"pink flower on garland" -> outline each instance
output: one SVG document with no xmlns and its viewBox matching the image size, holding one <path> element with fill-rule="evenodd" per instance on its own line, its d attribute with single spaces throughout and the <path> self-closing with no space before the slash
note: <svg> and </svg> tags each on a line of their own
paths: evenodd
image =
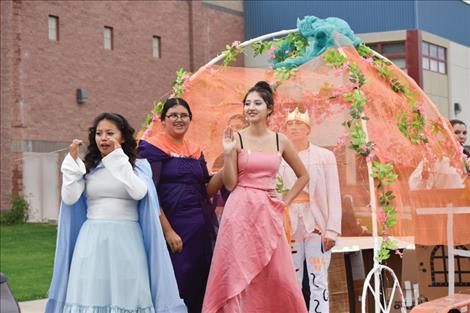
<svg viewBox="0 0 470 313">
<path fill-rule="evenodd" d="M 153 114 L 152 117 L 152 122 L 158 121 L 159 120 L 159 116 L 157 114 Z"/>
<path fill-rule="evenodd" d="M 335 67 L 334 72 L 333 70 L 335 76 L 339 76 L 348 68 L 346 68 L 343 66 L 340 67 L 336 68 Z"/>
<path fill-rule="evenodd" d="M 380 209 L 378 212 L 377 217 L 380 223 L 385 223 L 386 219 L 386 216 L 384 212 L 382 212 L 384 211 Z"/>
<path fill-rule="evenodd" d="M 343 145 L 345 144 L 347 135 L 343 134 L 338 140 L 336 144 L 338 146 Z"/>
<path fill-rule="evenodd" d="M 370 58 L 365 59 L 365 62 L 369 64 L 372 64 L 373 63 L 373 59 L 369 57 Z"/>
<path fill-rule="evenodd" d="M 344 145 L 346 142 L 347 135 L 345 134 L 343 134 L 338 140 L 334 148 L 333 147 L 333 152 L 336 153 L 336 151 L 339 147 Z"/>
<path fill-rule="evenodd" d="M 269 57 L 272 59 L 276 58 L 275 57 L 276 46 L 272 45 L 269 51 L 268 52 Z"/>
<path fill-rule="evenodd" d="M 376 155 L 375 151 L 372 150 L 366 158 L 366 162 L 370 162 L 375 155 Z"/>
<path fill-rule="evenodd" d="M 416 103 L 416 108 L 421 115 L 424 115 L 424 105 L 421 103 L 417 104 Z"/>
<path fill-rule="evenodd" d="M 232 42 L 231 46 L 237 48 L 238 49 L 240 45 L 240 41 L 235 41 L 233 42 Z"/>
<path fill-rule="evenodd" d="M 349 65 L 346 63 L 344 63 L 341 67 L 337 68 L 334 69 L 334 72 L 335 76 L 339 76 L 340 75 L 349 69 Z"/>
<path fill-rule="evenodd" d="M 192 84 L 191 83 L 191 77 L 188 73 L 184 78 L 183 85 L 185 89 L 185 91 L 186 91 L 190 88 Z"/>
</svg>

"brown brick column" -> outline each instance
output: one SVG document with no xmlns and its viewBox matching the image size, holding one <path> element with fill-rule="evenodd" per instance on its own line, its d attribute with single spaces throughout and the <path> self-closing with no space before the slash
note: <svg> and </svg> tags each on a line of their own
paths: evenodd
<svg viewBox="0 0 470 313">
<path fill-rule="evenodd" d="M 422 88 L 423 86 L 422 56 L 421 50 L 422 42 L 421 31 L 417 29 L 412 30 L 407 30 L 406 45 L 406 67 L 408 71 L 408 75 L 414 79 L 418 85 Z"/>
</svg>

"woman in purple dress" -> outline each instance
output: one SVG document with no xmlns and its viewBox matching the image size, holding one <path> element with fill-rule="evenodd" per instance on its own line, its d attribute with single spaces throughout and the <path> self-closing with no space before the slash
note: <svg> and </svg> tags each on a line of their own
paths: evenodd
<svg viewBox="0 0 470 313">
<path fill-rule="evenodd" d="M 162 209 L 160 217 L 163 230 L 169 249 L 180 293 L 188 308 L 188 313 L 200 313 L 204 296 L 212 255 L 215 238 L 215 229 L 217 221 L 214 211 L 208 198 L 222 186 L 221 175 L 217 174 L 210 178 L 203 154 L 198 146 L 184 138 L 192 119 L 191 111 L 187 102 L 180 98 L 171 98 L 165 102 L 160 117 L 163 128 L 162 134 L 139 141 L 139 154 L 148 160 L 151 165 L 153 173 L 153 179 L 157 189 L 160 203 Z"/>
</svg>

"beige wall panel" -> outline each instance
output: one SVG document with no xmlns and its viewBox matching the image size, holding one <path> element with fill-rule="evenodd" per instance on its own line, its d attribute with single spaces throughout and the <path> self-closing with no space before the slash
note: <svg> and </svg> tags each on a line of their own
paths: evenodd
<svg viewBox="0 0 470 313">
<path fill-rule="evenodd" d="M 453 42 L 451 42 L 448 51 L 449 84 L 450 90 L 449 102 L 452 109 L 451 112 L 451 117 L 461 119 L 468 125 L 470 125 L 470 48 Z M 459 103 L 463 111 L 455 116 L 453 107 L 454 103 Z"/>
<path fill-rule="evenodd" d="M 446 117 L 449 118 L 449 111 L 448 98 L 439 96 L 431 95 L 428 93 L 429 98 L 431 99 L 438 109 L 441 114 Z"/>
<path fill-rule="evenodd" d="M 433 34 L 428 32 L 422 31 L 422 40 L 425 41 L 448 48 L 450 43 L 450 41 L 446 39 Z"/>
<path fill-rule="evenodd" d="M 423 72 L 423 88 L 425 92 L 429 95 L 433 95 L 447 98 L 449 96 L 448 85 L 449 84 L 448 77 L 449 76 L 429 71 L 425 70 Z"/>
<path fill-rule="evenodd" d="M 406 40 L 406 31 L 402 30 L 398 31 L 383 32 L 375 33 L 371 33 L 357 34 L 355 35 L 364 41 L 364 42 L 369 43 L 374 42 L 395 41 L 399 41 Z"/>
<path fill-rule="evenodd" d="M 267 52 L 263 53 L 263 54 L 256 57 L 253 56 L 253 50 L 251 47 L 247 47 L 244 59 L 244 64 L 246 67 L 255 68 L 266 68 L 270 67 L 269 58 L 269 56 Z"/>
<path fill-rule="evenodd" d="M 231 10 L 238 12 L 244 12 L 243 5 L 243 1 L 239 0 L 203 0 L 203 3 L 206 3 L 212 5 L 217 6 Z"/>
</svg>

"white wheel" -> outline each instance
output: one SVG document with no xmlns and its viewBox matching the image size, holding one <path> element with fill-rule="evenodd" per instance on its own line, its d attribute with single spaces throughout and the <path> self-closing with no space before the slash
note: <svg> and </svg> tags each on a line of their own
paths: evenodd
<svg viewBox="0 0 470 313">
<path fill-rule="evenodd" d="M 375 309 L 376 307 L 375 313 L 389 313 L 392 306 L 396 291 L 398 290 L 398 295 L 401 300 L 401 308 L 400 306 L 401 313 L 407 313 L 403 293 L 401 289 L 400 284 L 395 274 L 392 269 L 384 265 L 376 265 L 368 274 L 364 282 L 361 300 L 361 312 L 366 313 L 367 294 L 370 292 L 374 297 Z M 392 290 L 390 296 L 388 300 L 383 296 L 385 294 L 385 290 L 383 290 L 380 283 L 376 283 L 386 274 L 390 275 L 393 280 L 393 285 Z M 378 280 L 371 284 L 372 277 L 377 277 L 378 274 Z"/>
</svg>

